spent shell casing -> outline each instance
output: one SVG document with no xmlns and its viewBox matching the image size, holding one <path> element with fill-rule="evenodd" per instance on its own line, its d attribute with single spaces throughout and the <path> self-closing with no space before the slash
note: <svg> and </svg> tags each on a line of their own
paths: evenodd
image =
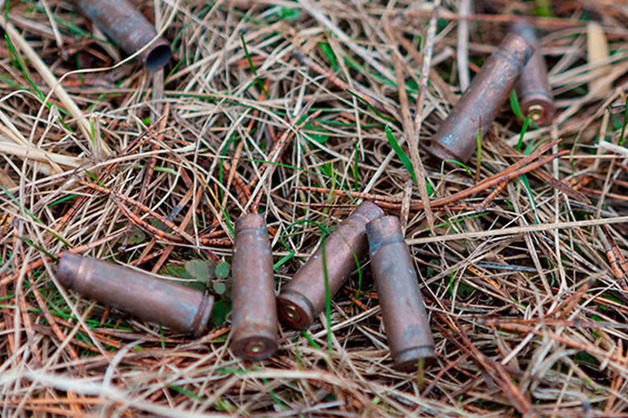
<svg viewBox="0 0 628 418">
<path fill-rule="evenodd" d="M 84 296 L 132 315 L 145 321 L 165 326 L 175 331 L 200 335 L 206 330 L 213 305 L 213 297 L 202 292 L 183 285 L 173 283 L 120 265 L 66 252 L 61 258 L 57 270 L 57 278 L 63 286 L 74 290 Z"/>
<path fill-rule="evenodd" d="M 334 296 L 346 281 L 352 271 L 356 270 L 358 261 L 368 252 L 368 246 L 366 238 L 366 224 L 375 219 L 384 215 L 382 209 L 372 202 L 365 201 L 327 237 L 316 252 L 299 270 L 278 296 L 278 306 L 280 319 L 288 326 L 298 329 L 306 329 L 313 323 L 317 315 L 325 309 L 326 301 L 325 268 L 326 268 L 329 293 L 330 297 Z M 323 258 L 323 247 L 325 252 Z"/>
<path fill-rule="evenodd" d="M 432 139 L 432 143 L 428 150 L 433 155 L 443 160 L 457 160 L 463 162 L 468 161 L 476 149 L 478 131 L 481 125 L 481 137 L 483 138 L 495 119 L 499 110 L 510 94 L 523 69 L 534 51 L 533 46 L 520 36 L 508 32 L 498 48 L 486 61 L 479 72 L 473 79 L 468 89 L 453 108 Z"/>
<path fill-rule="evenodd" d="M 260 360 L 270 357 L 275 351 L 277 347 L 277 313 L 271 248 L 266 225 L 263 216 L 256 214 L 249 214 L 240 218 L 235 224 L 235 244 L 232 262 L 232 290 L 233 294 L 232 309 L 232 336 L 231 349 L 239 357 L 248 360 Z"/>
<path fill-rule="evenodd" d="M 529 24 L 520 21 L 513 24 L 511 28 L 512 32 L 522 37 L 534 47 L 535 51 L 525 67 L 516 85 L 516 89 L 521 109 L 524 115 L 529 117 L 536 124 L 540 126 L 546 126 L 550 125 L 554 116 L 556 109 L 551 88 L 549 84 L 547 66 L 541 51 L 538 39 L 535 34 L 534 29 Z"/>
<path fill-rule="evenodd" d="M 157 33 L 154 27 L 134 6 L 129 0 L 71 0 L 81 11 L 84 15 L 94 22 L 100 30 L 130 55 L 138 51 L 153 41 L 137 58 L 151 71 L 157 70 L 167 64 L 171 56 L 171 50 L 169 44 L 161 37 L 156 39 Z"/>
<path fill-rule="evenodd" d="M 399 218 L 393 216 L 384 216 L 367 224 L 367 232 L 372 270 L 377 291 L 386 334 L 389 344 L 395 367 L 401 370 L 415 370 L 420 360 L 435 357 L 433 340 L 415 269 L 410 252 L 400 228 Z"/>
</svg>

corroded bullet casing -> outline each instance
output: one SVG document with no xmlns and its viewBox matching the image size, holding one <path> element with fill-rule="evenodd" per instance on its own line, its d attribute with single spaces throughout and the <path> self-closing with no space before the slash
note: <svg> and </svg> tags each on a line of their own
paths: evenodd
<svg viewBox="0 0 628 418">
<path fill-rule="evenodd" d="M 157 36 L 154 26 L 127 0 L 72 0 L 86 17 L 93 21 L 104 33 L 129 54 L 133 54 L 145 46 Z M 158 38 L 145 50 L 137 57 L 149 70 L 154 71 L 166 65 L 170 58 L 171 52 L 169 45 L 164 39 Z"/>
<path fill-rule="evenodd" d="M 401 370 L 409 370 L 416 369 L 419 360 L 434 357 L 434 344 L 411 255 L 401 230 L 398 218 L 394 216 L 386 216 L 370 222 L 367 226 L 367 232 L 372 269 L 378 296 L 386 334 L 388 339 L 395 367 Z"/>
<path fill-rule="evenodd" d="M 115 264 L 66 252 L 60 260 L 57 271 L 57 277 L 61 284 L 76 291 L 83 296 L 90 298 L 146 321 L 162 325 L 179 332 L 189 333 L 199 336 L 206 330 L 213 305 L 213 297 L 202 292 L 189 287 L 156 278 L 148 274 Z"/>
<path fill-rule="evenodd" d="M 533 46 L 520 36 L 509 32 L 503 40 L 496 51 L 490 56 L 472 81 L 468 89 L 456 104 L 433 137 L 431 146 L 427 149 L 430 153 L 443 160 L 456 160 L 465 162 L 471 158 L 477 146 L 477 133 L 481 125 L 481 136 L 484 136 L 495 119 L 500 108 L 507 99 L 517 80 L 534 51 Z"/>
<path fill-rule="evenodd" d="M 260 214 L 248 214 L 239 219 L 235 226 L 235 244 L 232 263 L 233 294 L 232 311 L 232 336 L 231 349 L 238 356 L 247 360 L 261 360 L 271 356 L 277 348 L 277 312 L 275 299 L 272 254 L 266 226 L 264 219 Z"/>
<path fill-rule="evenodd" d="M 511 31 L 516 34 L 522 37 L 533 46 L 536 51 L 532 56 L 524 69 L 516 86 L 517 93 L 522 111 L 525 116 L 529 116 L 532 121 L 540 126 L 546 126 L 550 124 L 556 111 L 556 107 L 554 103 L 551 88 L 549 84 L 546 64 L 540 48 L 539 42 L 532 27 L 528 24 L 524 22 L 517 22 L 512 25 Z"/>
<path fill-rule="evenodd" d="M 355 270 L 359 261 L 368 252 L 368 246 L 366 238 L 366 224 L 375 219 L 384 215 L 383 211 L 376 204 L 369 202 L 364 202 L 329 235 L 310 259 L 299 270 L 288 284 L 283 289 L 278 298 L 278 306 L 280 319 L 290 327 L 298 329 L 306 329 L 313 323 L 317 315 L 324 310 L 326 302 L 325 279 L 323 260 L 323 246 L 325 251 L 325 259 L 330 297 L 333 297 L 345 282 L 351 272 Z"/>
</svg>

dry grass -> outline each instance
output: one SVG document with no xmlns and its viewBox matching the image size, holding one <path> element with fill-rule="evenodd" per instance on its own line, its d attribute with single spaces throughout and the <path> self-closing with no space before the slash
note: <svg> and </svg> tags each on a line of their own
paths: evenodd
<svg viewBox="0 0 628 418">
<path fill-rule="evenodd" d="M 628 62 L 628 8 L 615 0 L 555 2 L 552 15 L 533 18 L 552 69 L 551 80 L 560 110 L 553 127 L 527 130 L 520 151 L 530 154 L 538 144 L 559 138 L 545 153 L 525 160 L 522 172 L 507 168 L 522 158 L 516 149 L 522 124 L 506 106 L 483 144 L 480 163 L 452 169 L 427 158 L 424 146 L 460 92 L 457 64 L 469 62 L 471 76 L 502 37 L 506 24 L 517 13 L 532 15 L 536 2 L 483 1 L 442 1 L 437 19 L 428 1 L 371 2 L 324 0 L 145 1 L 143 5 L 172 42 L 176 56 L 164 73 L 150 74 L 133 62 L 100 72 L 85 70 L 112 66 L 121 60 L 117 48 L 91 35 L 89 23 L 62 0 L 15 3 L 8 13 L 9 25 L 41 59 L 40 67 L 17 37 L 0 50 L 0 185 L 0 255 L 2 415 L 147 415 L 196 416 L 201 414 L 467 416 L 619 416 L 628 414 L 628 264 L 628 157 L 623 142 Z M 316 246 L 321 230 L 307 219 L 332 228 L 359 200 L 366 193 L 403 219 L 416 260 L 436 342 L 439 361 L 412 375 L 393 371 L 367 263 L 332 303 L 332 313 L 304 334 L 283 329 L 278 355 L 260 365 L 241 362 L 228 351 L 228 320 L 197 341 L 130 319 L 62 289 L 54 277 L 55 257 L 67 249 L 151 271 L 179 275 L 186 260 L 230 261 L 233 220 L 246 210 L 265 212 L 271 231 L 279 290 Z M 607 36 L 611 57 L 594 67 L 586 63 L 586 20 L 599 20 Z M 402 146 L 420 179 L 418 188 L 386 138 L 385 126 Z M 601 64 L 610 90 L 601 98 L 586 89 Z M 484 183 L 461 195 L 480 180 L 502 172 L 510 174 L 499 195 Z M 471 3 L 467 37 L 457 35 L 459 3 Z M 62 82 L 51 95 L 50 74 Z M 433 199 L 426 211 L 421 196 Z"/>
</svg>

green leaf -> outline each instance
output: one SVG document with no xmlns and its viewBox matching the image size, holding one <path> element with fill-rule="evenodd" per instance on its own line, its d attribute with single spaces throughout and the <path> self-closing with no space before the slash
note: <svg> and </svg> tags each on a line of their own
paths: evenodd
<svg viewBox="0 0 628 418">
<path fill-rule="evenodd" d="M 184 265 L 178 264 L 168 264 L 160 269 L 158 272 L 159 275 L 173 277 L 182 278 L 186 278 L 188 279 L 193 278 L 186 270 Z"/>
<path fill-rule="evenodd" d="M 458 296 L 464 300 L 471 296 L 473 292 L 475 289 L 471 286 L 463 282 L 459 282 L 457 287 L 457 291 L 456 292 Z"/>
<path fill-rule="evenodd" d="M 221 282 L 214 282 L 212 286 L 215 294 L 220 295 L 222 295 L 226 293 L 227 289 L 227 287 L 225 283 Z"/>
<path fill-rule="evenodd" d="M 303 127 L 309 137 L 313 140 L 320 144 L 324 144 L 328 141 L 329 137 L 329 136 L 321 133 L 320 134 L 321 130 L 316 128 L 312 123 L 308 122 Z"/>
<path fill-rule="evenodd" d="M 394 136 L 390 128 L 386 126 L 385 130 L 388 141 L 391 146 L 406 169 L 410 174 L 414 182 L 418 184 L 413 167 L 412 163 L 407 155 L 400 146 Z"/>
<path fill-rule="evenodd" d="M 225 280 L 229 275 L 230 268 L 228 263 L 226 261 L 222 261 L 216 266 L 215 270 L 215 274 L 216 278 Z"/>
<path fill-rule="evenodd" d="M 210 268 L 207 263 L 201 260 L 196 259 L 185 262 L 185 270 L 195 279 L 200 282 L 206 283 L 209 281 L 211 272 L 210 273 Z"/>
<path fill-rule="evenodd" d="M 334 173 L 333 167 L 332 163 L 328 162 L 326 163 L 325 163 L 319 167 L 320 171 L 327 177 L 333 177 Z"/>
<path fill-rule="evenodd" d="M 133 227 L 128 236 L 127 243 L 133 245 L 138 244 L 144 241 L 146 237 L 143 231 L 137 227 Z M 124 240 L 124 237 L 122 237 L 121 240 Z"/>
<path fill-rule="evenodd" d="M 231 305 L 228 301 L 224 300 L 219 300 L 214 303 L 211 314 L 210 318 L 210 322 L 213 327 L 218 327 L 222 325 L 225 321 L 228 314 L 231 310 Z"/>
</svg>

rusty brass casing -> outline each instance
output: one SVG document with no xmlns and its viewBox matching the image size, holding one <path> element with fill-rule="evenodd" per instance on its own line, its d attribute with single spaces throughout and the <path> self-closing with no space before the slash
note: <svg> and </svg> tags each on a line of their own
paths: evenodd
<svg viewBox="0 0 628 418">
<path fill-rule="evenodd" d="M 141 49 L 158 36 L 155 27 L 127 0 L 71 0 L 81 11 L 84 15 L 94 22 L 106 35 L 130 55 Z M 166 65 L 171 57 L 171 50 L 169 45 L 162 37 L 154 40 L 150 46 L 137 57 L 149 70 L 154 71 Z"/>
<path fill-rule="evenodd" d="M 342 286 L 352 271 L 356 269 L 356 263 L 368 252 L 368 246 L 366 238 L 366 224 L 375 219 L 384 215 L 382 209 L 372 202 L 365 201 L 324 240 L 325 258 L 330 297 L 333 297 Z M 313 323 L 317 315 L 324 310 L 326 302 L 325 280 L 323 260 L 323 244 L 299 270 L 278 296 L 278 306 L 280 319 L 288 326 L 298 329 L 306 329 Z"/>
<path fill-rule="evenodd" d="M 399 218 L 392 216 L 386 216 L 370 222 L 367 226 L 367 232 L 372 269 L 386 333 L 395 367 L 401 370 L 409 370 L 416 369 L 419 360 L 435 357 L 433 340 L 425 308 L 419 287 L 418 280 L 410 252 L 400 228 Z"/>
<path fill-rule="evenodd" d="M 231 349 L 239 357 L 248 360 L 260 360 L 270 357 L 275 351 L 277 347 L 277 312 L 275 299 L 272 254 L 266 226 L 264 219 L 260 214 L 248 214 L 239 219 L 235 226 L 235 245 L 232 262 L 232 290 L 233 294 L 232 309 L 232 336 Z"/>
<path fill-rule="evenodd" d="M 175 331 L 193 334 L 197 337 L 206 331 L 213 304 L 213 297 L 195 289 L 156 278 L 146 273 L 140 272 L 120 265 L 66 252 L 62 256 L 57 269 L 57 278 L 63 286 L 73 289 L 81 295 L 130 314 L 140 319 L 165 326 Z"/>
<path fill-rule="evenodd" d="M 468 161 L 476 150 L 478 130 L 481 124 L 481 137 L 485 135 L 495 119 L 499 110 L 510 94 L 524 67 L 529 60 L 533 52 L 533 47 L 522 37 L 508 32 L 496 51 L 488 58 L 478 73 L 473 79 L 468 89 L 462 96 L 453 108 L 432 139 L 432 143 L 428 150 L 433 155 L 443 160 L 457 160 L 463 162 Z"/>
<path fill-rule="evenodd" d="M 546 126 L 550 125 L 556 111 L 556 108 L 548 78 L 547 67 L 540 48 L 539 42 L 532 27 L 528 24 L 524 22 L 515 22 L 511 28 L 512 32 L 522 37 L 529 43 L 534 46 L 535 51 L 528 63 L 525 67 L 517 84 L 516 89 L 521 109 L 524 115 L 529 117 L 536 124 L 540 126 Z"/>
</svg>

